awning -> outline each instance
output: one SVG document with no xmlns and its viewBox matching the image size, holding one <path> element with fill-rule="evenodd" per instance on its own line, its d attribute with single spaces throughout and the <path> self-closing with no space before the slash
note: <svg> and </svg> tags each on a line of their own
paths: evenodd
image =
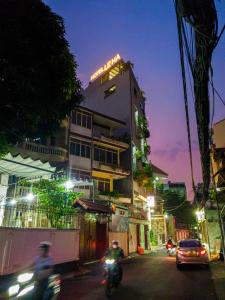
<svg viewBox="0 0 225 300">
<path fill-rule="evenodd" d="M 79 199 L 75 202 L 74 207 L 76 208 L 80 208 L 88 212 L 102 213 L 105 214 L 112 214 L 112 209 L 107 205 L 105 205 L 96 201 L 94 202 L 89 200 L 83 199 Z"/>
<path fill-rule="evenodd" d="M 8 154 L 1 158 L 0 161 L 0 173 L 5 173 L 10 175 L 14 175 L 18 177 L 29 178 L 36 178 L 45 176 L 51 174 L 55 173 L 56 168 L 51 166 L 48 162 L 43 162 L 39 160 L 34 160 L 29 157 L 22 157 L 19 153 L 19 155 L 14 156 L 10 153 L 8 153 Z"/>
</svg>

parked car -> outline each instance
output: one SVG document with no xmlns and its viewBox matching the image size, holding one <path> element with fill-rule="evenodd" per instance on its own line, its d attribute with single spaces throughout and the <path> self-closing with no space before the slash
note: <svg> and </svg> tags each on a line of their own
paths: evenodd
<svg viewBox="0 0 225 300">
<path fill-rule="evenodd" d="M 205 265 L 207 268 L 209 265 L 209 260 L 207 251 L 198 239 L 187 239 L 179 241 L 176 253 L 176 264 L 178 269 L 181 269 L 182 265 L 187 264 L 194 264 Z"/>
</svg>

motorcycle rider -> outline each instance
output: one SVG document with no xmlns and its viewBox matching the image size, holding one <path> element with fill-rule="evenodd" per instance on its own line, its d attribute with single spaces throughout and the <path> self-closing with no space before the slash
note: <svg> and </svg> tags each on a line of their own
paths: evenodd
<svg viewBox="0 0 225 300">
<path fill-rule="evenodd" d="M 119 241 L 117 240 L 113 240 L 112 243 L 112 247 L 107 250 L 105 256 L 105 257 L 109 257 L 116 260 L 118 268 L 119 281 L 121 281 L 123 276 L 123 271 L 120 263 L 121 261 L 124 257 L 124 252 L 122 248 L 120 247 L 119 246 Z"/>
<path fill-rule="evenodd" d="M 42 241 L 44 242 L 41 242 L 38 248 L 39 252 L 39 254 L 34 260 L 33 265 L 36 282 L 35 293 L 35 298 L 36 300 L 40 300 L 44 299 L 44 294 L 47 289 L 48 285 L 48 279 L 49 277 L 52 273 L 54 265 L 53 259 L 52 258 L 49 254 L 51 243 L 47 241 Z"/>
</svg>

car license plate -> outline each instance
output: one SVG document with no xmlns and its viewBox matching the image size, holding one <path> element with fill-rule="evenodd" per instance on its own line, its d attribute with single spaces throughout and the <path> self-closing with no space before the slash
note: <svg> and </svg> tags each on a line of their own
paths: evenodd
<svg viewBox="0 0 225 300">
<path fill-rule="evenodd" d="M 197 256 L 196 251 L 189 251 L 188 255 L 191 256 Z"/>
</svg>

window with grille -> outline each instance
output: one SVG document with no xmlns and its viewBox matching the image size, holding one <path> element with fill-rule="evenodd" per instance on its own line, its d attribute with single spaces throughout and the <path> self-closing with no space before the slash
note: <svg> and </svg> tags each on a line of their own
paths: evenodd
<svg viewBox="0 0 225 300">
<path fill-rule="evenodd" d="M 108 179 L 99 178 L 95 178 L 95 184 L 97 188 L 98 191 L 101 192 L 110 192 L 110 180 Z"/>
<path fill-rule="evenodd" d="M 95 145 L 94 148 L 94 160 L 101 162 L 105 164 L 114 165 L 118 165 L 118 154 L 116 150 L 111 149 L 103 147 L 102 147 Z"/>
<path fill-rule="evenodd" d="M 92 125 L 91 123 L 92 119 L 91 120 L 91 115 L 83 113 L 83 112 L 78 111 L 74 111 L 72 114 L 72 123 L 85 128 L 91 129 Z"/>
<path fill-rule="evenodd" d="M 70 154 L 72 155 L 88 158 L 92 157 L 91 156 L 91 145 L 90 143 L 78 140 L 74 140 L 70 142 Z"/>
</svg>

